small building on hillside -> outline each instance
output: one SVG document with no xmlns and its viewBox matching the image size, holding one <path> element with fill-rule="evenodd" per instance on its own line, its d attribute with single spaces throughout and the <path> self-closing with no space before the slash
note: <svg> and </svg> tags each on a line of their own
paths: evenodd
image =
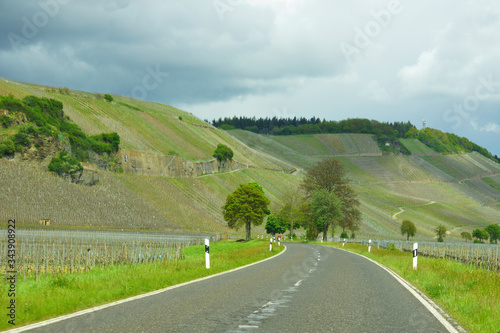
<svg viewBox="0 0 500 333">
<path fill-rule="evenodd" d="M 39 222 L 40 226 L 41 225 L 47 226 L 50 225 L 50 219 L 40 219 Z"/>
</svg>

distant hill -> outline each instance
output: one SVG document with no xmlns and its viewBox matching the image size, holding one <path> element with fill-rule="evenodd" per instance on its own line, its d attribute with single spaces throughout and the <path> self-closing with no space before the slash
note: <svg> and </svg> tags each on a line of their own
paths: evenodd
<svg viewBox="0 0 500 333">
<path fill-rule="evenodd" d="M 261 185 L 270 199 L 272 212 L 281 209 L 285 186 L 298 186 L 305 169 L 317 161 L 332 156 L 340 159 L 347 169 L 351 183 L 359 195 L 363 219 L 358 237 L 402 239 L 398 229 L 403 219 L 411 219 L 417 226 L 419 239 L 433 239 L 433 228 L 442 223 L 452 232 L 446 240 L 460 240 L 460 232 L 500 222 L 500 164 L 476 151 L 458 150 L 456 154 L 446 145 L 432 147 L 423 142 L 420 137 L 396 137 L 385 142 L 380 141 L 376 134 L 358 133 L 314 133 L 298 135 L 264 135 L 244 130 L 220 130 L 182 110 L 169 106 L 114 95 L 109 103 L 102 95 L 23 83 L 0 78 L 0 95 L 21 99 L 30 95 L 51 98 L 62 102 L 64 114 L 88 136 L 116 132 L 121 138 L 116 160 L 123 172 L 97 170 L 100 181 L 96 186 L 73 185 L 47 171 L 48 158 L 42 163 L 32 163 L 20 153 L 0 159 L 0 186 L 2 190 L 0 205 L 0 219 L 16 218 L 20 226 L 35 226 L 40 219 L 50 218 L 53 228 L 132 229 L 146 230 L 233 233 L 223 220 L 220 208 L 228 195 L 240 184 L 255 181 Z M 221 142 L 234 150 L 235 162 L 218 172 L 211 161 L 214 149 Z M 0 141 L 19 133 L 19 124 L 0 129 Z M 54 145 L 49 154 L 55 154 L 62 146 Z M 262 226 L 253 231 L 264 233 Z M 205 168 L 203 173 L 197 173 L 198 168 Z"/>
<path fill-rule="evenodd" d="M 488 150 L 472 142 L 464 137 L 459 137 L 452 133 L 445 133 L 437 129 L 427 128 L 419 130 L 409 122 L 382 122 L 360 118 L 353 118 L 337 121 L 327 121 L 314 117 L 310 119 L 302 118 L 260 118 L 236 117 L 231 118 L 227 117 L 212 121 L 213 125 L 224 130 L 243 129 L 254 133 L 281 136 L 312 134 L 338 134 L 342 133 L 373 134 L 381 150 L 396 153 L 411 154 L 410 148 L 415 153 L 432 151 L 438 153 L 449 153 L 478 152 L 484 156 L 500 163 L 500 158 L 491 154 Z M 410 139 L 418 139 L 423 145 L 416 146 L 417 142 Z"/>
</svg>

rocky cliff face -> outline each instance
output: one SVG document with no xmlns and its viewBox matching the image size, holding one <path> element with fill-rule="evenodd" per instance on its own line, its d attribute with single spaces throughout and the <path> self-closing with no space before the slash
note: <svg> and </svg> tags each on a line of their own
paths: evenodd
<svg viewBox="0 0 500 333">
<path fill-rule="evenodd" d="M 215 159 L 208 161 L 192 162 L 178 156 L 156 154 L 126 150 L 120 150 L 120 160 L 124 173 L 148 175 L 153 176 L 176 177 L 196 177 L 204 174 L 208 174 L 239 169 L 249 168 L 248 165 L 239 163 L 234 161 L 218 163 Z"/>
<path fill-rule="evenodd" d="M 63 178 L 72 183 L 81 185 L 90 186 L 96 185 L 99 181 L 99 177 L 97 172 L 95 171 L 88 170 L 84 169 L 84 170 L 63 176 Z"/>
</svg>

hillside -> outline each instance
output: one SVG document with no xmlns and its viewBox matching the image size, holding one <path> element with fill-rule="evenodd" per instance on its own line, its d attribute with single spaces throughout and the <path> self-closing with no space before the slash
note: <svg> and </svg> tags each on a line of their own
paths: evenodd
<svg viewBox="0 0 500 333">
<path fill-rule="evenodd" d="M 0 158 L 0 185 L 2 189 L 0 204 L 0 218 L 4 220 L 15 217 L 21 225 L 35 225 L 39 219 L 50 218 L 53 227 L 70 227 L 231 233 L 223 221 L 220 208 L 228 195 L 240 184 L 255 181 L 261 185 L 271 200 L 271 211 L 281 208 L 285 185 L 297 186 L 303 174 L 294 170 L 307 168 L 317 161 L 332 156 L 338 157 L 346 167 L 352 184 L 358 193 L 362 204 L 363 219 L 358 237 L 385 238 L 402 238 L 398 229 L 403 219 L 412 219 L 419 229 L 418 237 L 422 239 L 433 238 L 433 227 L 442 224 L 452 231 L 449 239 L 458 239 L 460 232 L 500 222 L 500 165 L 476 152 L 446 155 L 438 154 L 416 139 L 400 139 L 402 143 L 413 155 L 396 155 L 382 152 L 372 134 L 310 134 L 287 136 L 262 135 L 242 130 L 222 131 L 181 110 L 168 106 L 116 96 L 110 104 L 101 95 L 0 80 L 0 94 L 23 98 L 28 95 L 53 98 L 62 101 L 65 114 L 88 135 L 115 132 L 120 136 L 120 149 L 117 154 L 123 173 L 97 170 L 100 181 L 96 186 L 84 186 L 72 184 L 46 171 L 46 164 L 34 164 L 20 158 L 17 153 L 13 159 Z M 235 162 L 218 172 L 211 156 L 218 142 L 233 148 Z M 0 129 L 0 135 L 14 135 L 14 128 Z M 254 230 L 263 234 L 263 227 Z"/>
</svg>

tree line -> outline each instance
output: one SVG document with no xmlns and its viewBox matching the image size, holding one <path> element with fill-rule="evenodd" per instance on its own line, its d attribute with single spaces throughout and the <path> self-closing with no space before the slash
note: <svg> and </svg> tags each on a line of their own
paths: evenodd
<svg viewBox="0 0 500 333">
<path fill-rule="evenodd" d="M 410 122 L 382 122 L 361 118 L 353 118 L 337 121 L 329 121 L 314 117 L 308 119 L 303 117 L 285 118 L 270 117 L 263 118 L 237 116 L 221 118 L 212 121 L 212 125 L 223 130 L 241 129 L 253 132 L 258 134 L 273 135 L 331 134 L 351 133 L 358 134 L 374 134 L 382 151 L 395 149 L 386 147 L 386 143 L 390 143 L 392 147 L 397 147 L 399 153 L 411 154 L 398 140 L 404 138 L 417 139 L 438 153 L 465 153 L 475 151 L 488 158 L 500 163 L 500 158 L 492 154 L 486 149 L 472 142 L 468 138 L 458 136 L 452 133 L 443 132 L 437 129 L 427 128 L 419 130 Z"/>
</svg>

